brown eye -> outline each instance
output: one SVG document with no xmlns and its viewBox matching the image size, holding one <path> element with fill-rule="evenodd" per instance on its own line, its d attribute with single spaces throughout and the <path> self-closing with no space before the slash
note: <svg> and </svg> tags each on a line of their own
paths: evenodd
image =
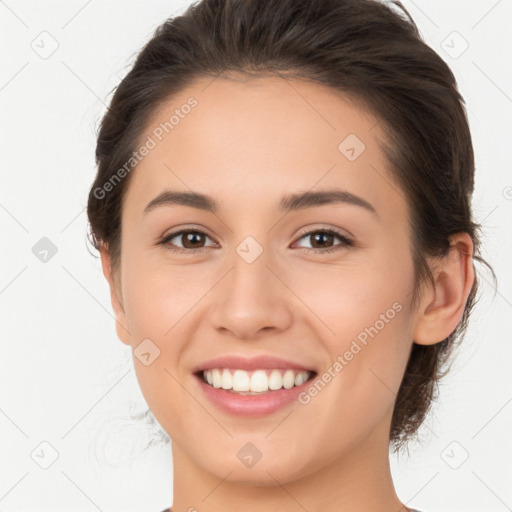
<svg viewBox="0 0 512 512">
<path fill-rule="evenodd" d="M 314 241 L 313 243 L 313 247 L 322 249 L 326 243 L 328 244 L 332 244 L 333 240 L 334 240 L 335 236 L 329 233 L 323 232 L 317 232 L 309 236 L 312 237 L 310 239 Z M 319 246 L 319 248 L 317 244 L 321 245 Z"/>
<path fill-rule="evenodd" d="M 183 252 L 192 251 L 197 253 L 209 246 L 204 246 L 206 239 L 210 237 L 204 232 L 197 230 L 192 230 L 181 230 L 167 235 L 160 243 L 168 248 L 168 249 Z M 177 242 L 181 241 L 182 246 L 178 245 Z M 174 243 L 170 241 L 175 240 Z"/>
<path fill-rule="evenodd" d="M 179 252 L 193 254 L 200 253 L 215 245 L 215 243 L 209 245 L 204 245 L 207 238 L 211 238 L 207 234 L 199 230 L 187 229 L 189 230 L 181 230 L 170 234 L 164 237 L 159 243 L 163 245 L 169 250 Z M 312 248 L 302 248 L 307 253 L 312 252 L 318 254 L 322 254 L 341 249 L 354 245 L 352 241 L 340 233 L 332 230 L 324 230 L 309 231 L 302 235 L 299 239 L 305 239 L 309 238 L 312 244 Z M 336 238 L 342 243 L 332 245 Z M 181 240 L 181 246 L 177 244 Z"/>
<path fill-rule="evenodd" d="M 189 231 L 187 232 L 182 232 L 181 235 L 184 247 L 187 248 L 193 249 L 201 246 L 201 243 L 204 243 L 205 234 L 197 231 Z"/>
<path fill-rule="evenodd" d="M 311 231 L 302 235 L 299 239 L 310 239 L 313 248 L 303 248 L 308 253 L 312 252 L 321 254 L 341 249 L 349 246 L 353 246 L 353 242 L 342 234 L 332 230 L 317 230 L 315 231 Z M 333 245 L 332 244 L 336 238 L 342 242 L 334 245 Z"/>
</svg>

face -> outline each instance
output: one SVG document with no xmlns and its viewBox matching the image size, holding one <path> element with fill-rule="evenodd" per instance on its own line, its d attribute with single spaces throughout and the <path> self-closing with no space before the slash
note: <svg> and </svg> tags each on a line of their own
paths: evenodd
<svg viewBox="0 0 512 512">
<path fill-rule="evenodd" d="M 223 478 L 231 471 L 229 480 L 274 485 L 273 477 L 283 483 L 378 450 L 387 453 L 392 410 L 412 345 L 415 318 L 409 306 L 414 286 L 408 209 L 402 192 L 394 182 L 377 140 L 385 140 L 383 128 L 374 117 L 328 88 L 316 84 L 273 77 L 243 82 L 224 79 L 197 81 L 157 111 L 140 140 L 152 147 L 134 171 L 123 201 L 119 302 L 120 338 L 134 349 L 134 363 L 141 389 L 155 417 L 170 436 L 176 453 L 191 466 Z M 269 355 L 314 372 L 313 379 L 299 386 L 301 393 L 273 408 L 268 406 L 270 393 L 289 396 L 293 390 L 269 391 L 263 405 L 250 405 L 251 396 L 235 397 L 250 403 L 242 413 L 233 411 L 233 394 L 209 387 L 221 401 L 213 401 L 194 371 L 219 356 L 238 356 L 248 359 Z M 159 200 L 147 206 L 166 191 L 206 194 L 217 209 L 205 209 L 184 201 Z M 283 198 L 334 191 L 343 192 L 304 200 L 282 202 Z M 263 457 L 251 467 L 241 462 L 244 454 L 259 454 Z M 161 128 L 176 113 L 171 130 Z"/>
</svg>

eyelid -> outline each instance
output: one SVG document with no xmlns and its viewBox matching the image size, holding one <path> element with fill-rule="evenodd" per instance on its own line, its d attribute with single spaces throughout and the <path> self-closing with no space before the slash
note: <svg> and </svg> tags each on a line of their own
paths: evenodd
<svg viewBox="0 0 512 512">
<path fill-rule="evenodd" d="M 163 235 L 159 237 L 159 241 L 169 237 L 170 235 L 175 236 L 180 233 L 184 231 L 197 231 L 205 234 L 213 239 L 213 235 L 211 235 L 208 229 L 201 225 L 197 225 L 191 224 L 193 225 L 181 225 L 175 228 L 171 228 L 165 231 Z"/>
<path fill-rule="evenodd" d="M 346 230 L 343 230 L 334 226 L 322 224 L 318 226 L 308 226 L 300 230 L 296 236 L 296 237 L 301 237 L 312 232 L 321 231 L 328 231 L 333 232 L 340 236 L 345 238 L 351 241 L 355 241 L 353 235 Z"/>
</svg>

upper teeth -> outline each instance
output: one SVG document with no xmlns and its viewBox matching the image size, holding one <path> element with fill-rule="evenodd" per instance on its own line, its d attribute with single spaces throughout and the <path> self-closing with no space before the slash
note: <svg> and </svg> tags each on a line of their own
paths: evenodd
<svg viewBox="0 0 512 512">
<path fill-rule="evenodd" d="M 270 370 L 257 370 L 250 372 L 238 369 L 234 370 L 226 369 L 212 369 L 203 371 L 204 377 L 209 384 L 216 388 L 221 388 L 238 392 L 250 391 L 251 392 L 264 392 L 269 390 L 278 390 L 282 388 L 289 389 L 302 384 L 309 379 L 311 372 L 307 371 L 302 371 L 289 369 L 285 371 L 276 369 Z"/>
</svg>

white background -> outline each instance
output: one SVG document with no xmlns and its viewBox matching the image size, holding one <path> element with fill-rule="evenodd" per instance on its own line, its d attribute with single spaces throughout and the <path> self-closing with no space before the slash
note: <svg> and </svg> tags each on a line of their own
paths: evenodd
<svg viewBox="0 0 512 512">
<path fill-rule="evenodd" d="M 42 1 L 0 0 L 0 129 L 1 151 L 0 228 L 2 233 L 0 275 L 0 511 L 133 511 L 158 512 L 172 503 L 172 474 L 170 448 L 162 445 L 143 450 L 155 431 L 129 416 L 147 410 L 133 371 L 130 350 L 116 338 L 107 285 L 102 276 L 100 262 L 87 251 L 85 204 L 94 175 L 95 132 L 113 89 L 128 70 L 134 56 L 164 19 L 183 10 L 191 1 L 130 1 L 80 0 Z M 412 445 L 409 457 L 391 458 L 397 492 L 404 502 L 425 512 L 500 512 L 512 509 L 512 393 L 510 365 L 512 358 L 512 288 L 510 223 L 512 215 L 511 131 L 512 97 L 511 48 L 512 1 L 404 0 L 404 4 L 417 23 L 424 38 L 451 66 L 467 104 L 476 154 L 477 182 L 473 205 L 475 218 L 484 225 L 484 257 L 496 268 L 499 289 L 494 293 L 489 273 L 478 264 L 482 295 L 475 309 L 464 346 L 441 389 L 440 397 L 422 431 L 421 443 Z M 44 264 L 31 251 L 42 237 L 50 238 L 58 252 Z M 54 54 L 43 60 L 32 47 L 40 42 L 44 30 L 59 44 Z M 53 449 L 59 456 L 47 470 L 39 466 L 51 463 Z M 462 49 L 463 37 L 470 47 L 455 59 Z"/>
</svg>

